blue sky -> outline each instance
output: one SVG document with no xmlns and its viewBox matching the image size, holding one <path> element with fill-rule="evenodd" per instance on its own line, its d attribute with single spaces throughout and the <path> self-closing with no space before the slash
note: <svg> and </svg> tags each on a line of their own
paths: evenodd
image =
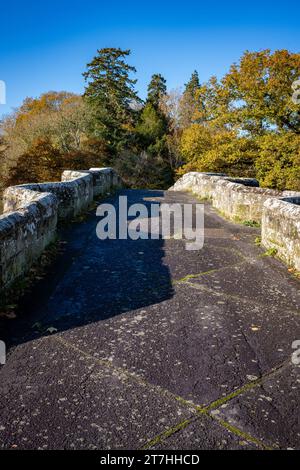
<svg viewBox="0 0 300 470">
<path fill-rule="evenodd" d="M 43 2 L 31 1 L 2 2 L 0 13 L 0 80 L 5 80 L 7 87 L 7 106 L 0 105 L 0 115 L 19 105 L 26 96 L 38 96 L 43 92 L 51 90 L 67 90 L 80 93 L 84 88 L 82 73 L 97 49 L 104 47 L 118 47 L 132 49 L 130 61 L 137 69 L 137 88 L 141 97 L 145 96 L 147 84 L 152 74 L 159 72 L 165 76 L 169 89 L 181 86 L 188 80 L 193 70 L 197 69 L 203 82 L 213 75 L 222 76 L 233 62 L 238 61 L 244 50 L 278 49 L 285 48 L 295 52 L 300 52 L 300 2 L 293 1 L 277 2 L 255 0 L 246 2 L 186 1 L 153 0 L 149 3 L 137 1 L 61 0 L 52 0 Z"/>
</svg>

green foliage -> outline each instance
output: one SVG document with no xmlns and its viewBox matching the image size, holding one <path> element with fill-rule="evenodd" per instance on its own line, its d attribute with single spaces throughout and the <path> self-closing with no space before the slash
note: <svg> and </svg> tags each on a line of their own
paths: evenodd
<svg viewBox="0 0 300 470">
<path fill-rule="evenodd" d="M 128 185 L 136 187 L 163 188 L 172 185 L 173 179 L 173 175 L 168 158 L 167 136 L 168 128 L 167 119 L 160 110 L 149 101 L 148 101 L 141 112 L 139 120 L 134 130 L 136 137 L 135 149 L 128 149 L 127 152 L 123 152 L 115 163 L 116 167 Z"/>
<path fill-rule="evenodd" d="M 184 93 L 188 93 L 192 95 L 195 95 L 196 91 L 200 88 L 200 84 L 198 72 L 195 70 L 192 74 L 190 79 L 186 85 L 185 83 L 185 89 Z"/>
<path fill-rule="evenodd" d="M 254 241 L 255 245 L 257 246 L 261 246 L 261 242 L 262 240 L 260 236 L 258 237 L 256 237 Z"/>
<path fill-rule="evenodd" d="M 163 137 L 167 131 L 167 123 L 165 118 L 157 109 L 151 102 L 146 104 L 141 113 L 140 118 L 135 130 L 139 138 L 144 145 L 148 146 L 155 143 L 155 142 Z"/>
<path fill-rule="evenodd" d="M 206 83 L 200 83 L 198 72 L 194 71 L 184 89 L 167 91 L 165 78 L 160 74 L 152 75 L 148 88 L 148 96 L 144 104 L 135 91 L 135 68 L 127 63 L 130 51 L 117 48 L 99 49 L 83 75 L 86 81 L 85 93 L 83 97 L 65 91 L 44 93 L 38 98 L 26 98 L 21 106 L 1 122 L 0 137 L 0 190 L 7 184 L 59 179 L 62 169 L 75 169 L 92 166 L 114 166 L 129 185 L 137 187 L 167 187 L 172 184 L 174 173 L 180 175 L 189 171 L 206 171 L 223 172 L 233 176 L 257 177 L 262 186 L 281 189 L 300 190 L 300 105 L 292 102 L 292 84 L 300 75 L 300 54 L 291 53 L 285 50 L 275 51 L 246 52 L 221 80 L 213 77 Z"/>
<path fill-rule="evenodd" d="M 267 249 L 263 255 L 264 256 L 271 257 L 275 257 L 278 251 L 276 248 L 269 248 L 268 251 Z"/>
<path fill-rule="evenodd" d="M 194 71 L 189 81 L 185 86 L 184 92 L 180 100 L 179 107 L 180 122 L 180 126 L 184 129 L 190 125 L 195 122 L 194 116 L 196 111 L 200 104 L 199 96 L 200 84 L 198 73 L 197 71 Z"/>
<path fill-rule="evenodd" d="M 154 107 L 158 108 L 160 101 L 164 95 L 166 95 L 167 90 L 165 78 L 160 74 L 156 74 L 152 75 L 151 80 L 148 86 L 148 90 L 147 103 L 151 103 Z"/>
<path fill-rule="evenodd" d="M 246 220 L 242 222 L 243 225 L 249 227 L 258 228 L 260 227 L 260 223 L 257 222 L 253 220 Z"/>
<path fill-rule="evenodd" d="M 125 60 L 130 54 L 130 50 L 122 50 L 118 48 L 105 48 L 100 50 L 94 58 L 87 66 L 87 70 L 83 75 L 87 83 L 84 96 L 92 107 L 95 114 L 95 135 L 106 140 L 113 151 L 118 151 L 126 145 L 132 127 L 135 119 L 135 112 L 131 104 L 140 101 L 134 88 L 136 80 L 130 77 L 136 72 L 134 67 L 127 64 Z"/>
</svg>

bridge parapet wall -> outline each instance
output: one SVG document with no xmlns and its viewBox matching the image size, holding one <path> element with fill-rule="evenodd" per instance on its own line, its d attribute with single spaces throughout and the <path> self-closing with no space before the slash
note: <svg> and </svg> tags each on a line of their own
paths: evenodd
<svg viewBox="0 0 300 470">
<path fill-rule="evenodd" d="M 6 288 L 20 276 L 27 272 L 48 245 L 55 240 L 58 221 L 71 219 L 88 209 L 95 197 L 103 196 L 110 191 L 116 188 L 120 188 L 122 184 L 121 180 L 112 168 L 95 168 L 90 170 L 78 171 L 64 171 L 61 182 L 37 183 L 20 185 L 7 188 L 4 192 L 3 198 L 4 212 L 0 217 L 0 289 Z"/>
<path fill-rule="evenodd" d="M 191 172 L 184 175 L 169 189 L 175 191 L 192 191 L 201 199 L 209 199 L 214 207 L 224 216 L 238 222 L 254 221 L 261 225 L 262 233 L 262 245 L 267 248 L 276 250 L 276 255 L 288 264 L 300 270 L 300 192 L 294 191 L 281 191 L 259 187 L 257 180 L 249 178 L 231 178 L 221 174 L 215 174 Z"/>
</svg>

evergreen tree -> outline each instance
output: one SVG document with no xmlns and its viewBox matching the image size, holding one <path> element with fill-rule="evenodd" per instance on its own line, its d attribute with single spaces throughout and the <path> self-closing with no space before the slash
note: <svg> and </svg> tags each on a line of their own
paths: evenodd
<svg viewBox="0 0 300 470">
<path fill-rule="evenodd" d="M 94 109 L 96 118 L 95 135 L 105 139 L 113 150 L 117 151 L 122 147 L 128 138 L 129 131 L 133 125 L 136 113 L 132 104 L 140 101 L 134 88 L 136 80 L 130 77 L 137 71 L 134 67 L 127 64 L 125 59 L 130 55 L 130 51 L 117 48 L 105 48 L 97 51 L 97 54 L 92 61 L 87 66 L 87 70 L 83 75 L 87 83 L 85 90 L 85 97 Z"/>
<path fill-rule="evenodd" d="M 198 101 L 198 93 L 197 93 L 200 88 L 200 83 L 198 73 L 196 69 L 192 74 L 190 79 L 186 85 L 185 83 L 185 89 L 183 93 L 180 105 L 180 123 L 183 130 L 193 123 L 193 117 L 197 107 Z"/>
<path fill-rule="evenodd" d="M 136 127 L 136 131 L 141 140 L 142 144 L 147 146 L 155 144 L 158 140 L 162 139 L 167 131 L 167 125 L 166 120 L 162 114 L 156 108 L 150 101 L 144 107 L 141 113 L 140 117 L 139 122 Z"/>
<path fill-rule="evenodd" d="M 147 187 L 167 187 L 171 185 L 173 175 L 168 156 L 167 138 L 168 132 L 168 122 L 167 118 L 160 109 L 157 103 L 157 106 L 151 101 L 147 101 L 140 115 L 139 121 L 135 129 L 140 150 L 139 161 L 139 166 L 143 171 L 144 174 L 142 179 L 147 181 Z"/>
<path fill-rule="evenodd" d="M 157 108 L 159 107 L 159 104 L 162 96 L 166 95 L 167 91 L 166 82 L 165 78 L 160 74 L 156 74 L 152 75 L 151 80 L 148 86 L 148 90 L 147 103 L 150 103 Z"/>
<path fill-rule="evenodd" d="M 196 91 L 200 88 L 200 84 L 198 72 L 195 70 L 192 74 L 190 79 L 186 85 L 185 83 L 185 88 L 184 93 L 187 93 L 192 95 L 193 96 L 194 96 Z"/>
</svg>

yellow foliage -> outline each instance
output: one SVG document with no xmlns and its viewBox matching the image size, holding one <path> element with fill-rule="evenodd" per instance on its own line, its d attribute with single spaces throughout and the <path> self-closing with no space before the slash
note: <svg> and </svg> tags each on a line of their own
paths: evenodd
<svg viewBox="0 0 300 470">
<path fill-rule="evenodd" d="M 200 86 L 196 93 L 198 105 L 193 114 L 193 123 L 182 132 L 180 148 L 185 164 L 178 171 L 179 175 L 189 171 L 206 171 L 225 172 L 231 175 L 256 176 L 262 185 L 282 189 L 300 190 L 300 105 L 292 101 L 292 83 L 300 77 L 300 55 L 284 50 L 274 51 L 265 50 L 258 52 L 246 52 L 238 64 L 234 64 L 220 82 L 213 76 L 207 83 Z"/>
</svg>

